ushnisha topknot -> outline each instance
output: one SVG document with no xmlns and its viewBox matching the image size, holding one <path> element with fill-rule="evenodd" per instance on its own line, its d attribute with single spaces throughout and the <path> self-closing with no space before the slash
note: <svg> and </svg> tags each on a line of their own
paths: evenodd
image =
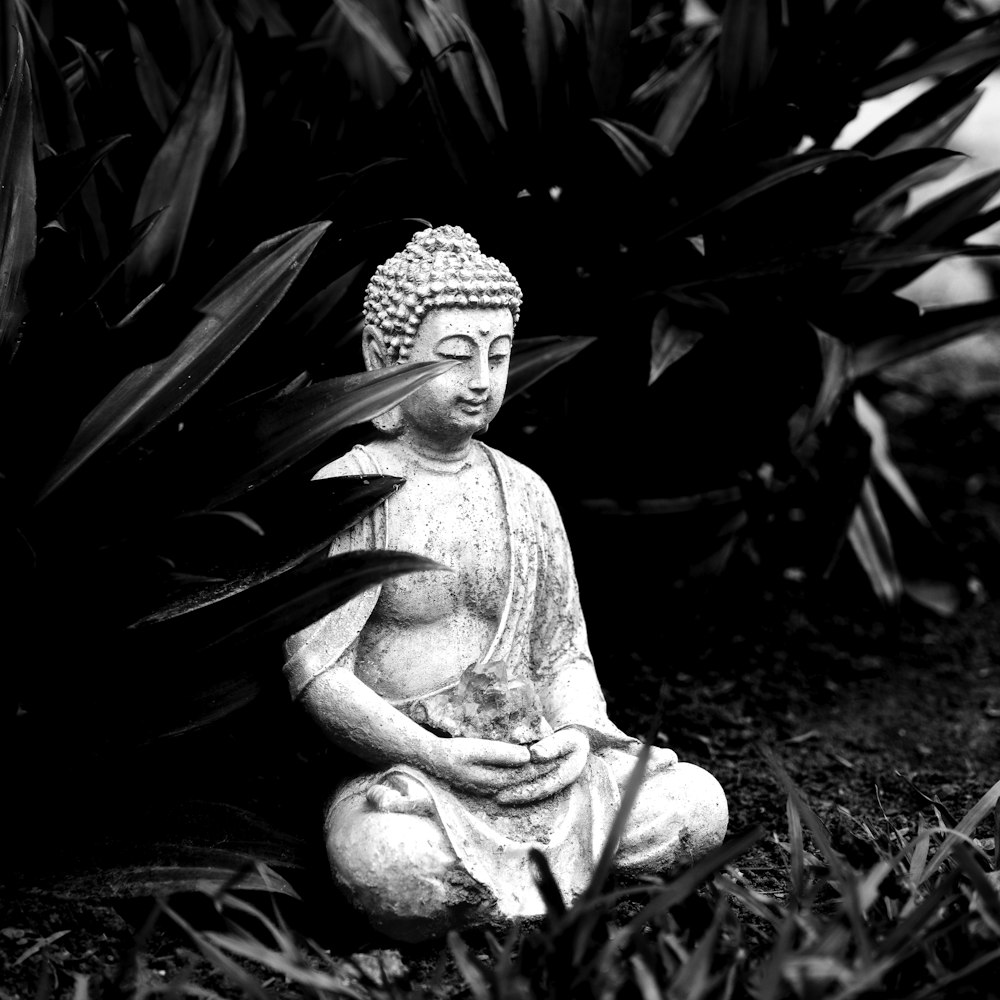
<svg viewBox="0 0 1000 1000">
<path fill-rule="evenodd" d="M 516 326 L 519 317 L 522 295 L 519 285 L 505 264 L 482 253 L 476 240 L 458 226 L 441 226 L 416 232 L 405 248 L 378 267 L 367 287 L 364 302 L 364 322 L 379 331 L 389 363 L 406 361 L 421 321 L 431 308 L 508 307 Z"/>
</svg>

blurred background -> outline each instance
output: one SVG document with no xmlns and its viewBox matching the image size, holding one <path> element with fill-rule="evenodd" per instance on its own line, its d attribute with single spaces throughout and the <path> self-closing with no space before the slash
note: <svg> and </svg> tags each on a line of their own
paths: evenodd
<svg viewBox="0 0 1000 1000">
<path fill-rule="evenodd" d="M 373 270 L 425 225 L 459 224 L 512 269 L 525 293 L 507 403 L 488 440 L 535 469 L 553 486 L 570 532 L 594 645 L 618 710 L 638 721 L 669 669 L 697 690 L 699 649 L 733 640 L 761 651 L 748 623 L 764 607 L 795 608 L 822 633 L 830 614 L 879 634 L 992 609 L 1000 586 L 1000 364 L 997 236 L 1000 231 L 1000 12 L 986 0 L 366 0 L 1 0 L 0 14 L 0 506 L 6 602 L 0 696 L 14 826 L 4 831 L 24 878 L 54 877 L 119 897 L 228 879 L 233 864 L 304 865 L 302 839 L 336 763 L 302 741 L 280 677 L 282 638 L 413 561 L 379 552 L 326 561 L 329 539 L 396 488 L 390 479 L 309 481 L 315 471 L 370 432 L 367 422 L 435 373 L 420 365 L 359 377 L 362 291 Z M 85 808 L 99 817 L 64 850 L 64 816 Z M 766 643 L 781 644 L 787 624 L 778 618 Z"/>
</svg>

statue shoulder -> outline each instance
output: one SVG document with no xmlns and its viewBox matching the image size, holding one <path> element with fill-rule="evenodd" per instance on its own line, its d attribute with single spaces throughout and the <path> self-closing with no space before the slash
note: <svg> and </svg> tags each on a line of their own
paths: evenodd
<svg viewBox="0 0 1000 1000">
<path fill-rule="evenodd" d="M 350 451 L 324 466 L 312 476 L 314 480 L 345 476 L 368 475 L 379 475 L 380 471 L 377 463 L 368 450 L 361 445 L 357 445 Z"/>
<path fill-rule="evenodd" d="M 536 472 L 517 460 L 512 458 L 504 453 L 483 444 L 482 446 L 493 456 L 493 460 L 498 466 L 502 466 L 508 481 L 513 488 L 523 491 L 534 503 L 553 507 L 557 506 L 550 488 L 542 477 Z"/>
</svg>

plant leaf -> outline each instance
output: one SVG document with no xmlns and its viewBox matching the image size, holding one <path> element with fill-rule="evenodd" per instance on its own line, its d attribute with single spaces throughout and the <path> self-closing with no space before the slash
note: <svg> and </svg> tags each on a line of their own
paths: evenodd
<svg viewBox="0 0 1000 1000">
<path fill-rule="evenodd" d="M 390 409 L 423 384 L 453 367 L 457 362 L 449 360 L 401 365 L 355 375 L 325 380 L 273 400 L 251 412 L 239 416 L 199 443 L 199 447 L 205 454 L 218 456 L 211 480 L 217 483 L 210 502 L 203 505 L 213 507 L 229 502 L 252 488 L 257 488 L 301 460 L 345 427 L 366 421 Z"/>
<path fill-rule="evenodd" d="M 282 507 L 284 517 L 279 518 L 273 513 L 262 518 L 265 527 L 262 541 L 243 554 L 243 558 L 225 569 L 225 578 L 221 581 L 186 590 L 134 624 L 141 625 L 164 621 L 223 599 L 266 581 L 297 566 L 310 556 L 328 547 L 333 538 L 397 489 L 403 480 L 389 476 L 353 476 L 314 480 L 298 491 L 293 501 Z M 289 508 L 294 510 L 294 516 L 287 515 Z"/>
<path fill-rule="evenodd" d="M 978 38 L 947 45 L 935 53 L 919 50 L 912 55 L 889 62 L 878 68 L 868 79 L 861 94 L 864 101 L 882 96 L 913 82 L 933 76 L 944 76 L 967 67 L 995 59 L 1000 63 L 1000 40 Z"/>
<path fill-rule="evenodd" d="M 991 71 L 998 60 L 990 60 L 949 76 L 892 115 L 855 144 L 854 149 L 874 156 L 909 149 L 943 144 L 969 114 L 981 95 L 974 90 Z"/>
<path fill-rule="evenodd" d="M 568 337 L 549 336 L 520 341 L 515 340 L 509 367 L 505 399 L 509 399 L 524 391 L 554 368 L 568 361 L 597 338 L 580 336 Z"/>
<path fill-rule="evenodd" d="M 336 7 L 355 33 L 377 54 L 397 83 L 402 84 L 408 80 L 412 72 L 411 68 L 375 15 L 359 0 L 335 0 Z"/>
<path fill-rule="evenodd" d="M 967 335 L 978 332 L 995 325 L 1000 313 L 1000 297 L 966 305 L 928 309 L 914 321 L 911 328 L 896 332 L 857 348 L 855 356 L 855 370 L 858 378 L 923 353 Z"/>
<path fill-rule="evenodd" d="M 802 427 L 796 434 L 792 443 L 793 449 L 798 449 L 815 429 L 828 420 L 853 378 L 852 352 L 843 342 L 813 325 L 812 327 L 816 335 L 821 357 L 822 375 L 821 383 L 815 400 Z"/>
<path fill-rule="evenodd" d="M 134 58 L 135 74 L 139 91 L 150 115 L 161 131 L 165 133 L 179 103 L 177 95 L 165 80 L 159 67 L 148 48 L 144 36 L 138 27 L 129 20 L 128 27 Z"/>
<path fill-rule="evenodd" d="M 65 456 L 42 490 L 40 500 L 60 486 L 98 452 L 128 448 L 171 415 L 204 384 L 259 325 L 281 299 L 330 223 L 314 223 L 264 242 L 225 277 L 197 308 L 207 315 L 168 357 L 130 373 L 85 417 Z"/>
<path fill-rule="evenodd" d="M 133 214 L 133 225 L 161 209 L 166 209 L 155 230 L 137 249 L 126 263 L 126 278 L 129 285 L 147 285 L 170 279 L 175 273 L 180 261 L 199 196 L 208 183 L 207 171 L 220 140 L 230 104 L 242 98 L 234 92 L 234 53 L 231 33 L 227 31 L 212 47 L 147 172 Z"/>
<path fill-rule="evenodd" d="M 554 84 L 552 66 L 558 61 L 554 49 L 554 32 L 549 5 L 543 0 L 523 0 L 522 7 L 524 19 L 523 42 L 525 55 L 533 87 L 537 117 L 539 124 L 543 122 L 547 93 Z"/>
<path fill-rule="evenodd" d="M 715 74 L 715 62 L 718 39 L 717 33 L 711 33 L 675 72 L 673 85 L 651 134 L 671 153 L 676 150 L 708 97 Z"/>
<path fill-rule="evenodd" d="M 51 220 L 61 212 L 68 202 L 90 177 L 97 166 L 109 153 L 130 137 L 126 135 L 117 135 L 99 143 L 90 145 L 41 160 L 37 168 L 37 181 L 40 195 L 37 204 L 37 216 L 43 222 Z"/>
<path fill-rule="evenodd" d="M 632 171 L 640 177 L 649 172 L 653 167 L 649 154 L 658 159 L 666 159 L 669 155 L 668 151 L 664 148 L 651 136 L 629 123 L 610 119 L 595 118 L 591 119 L 613 142 Z"/>
<path fill-rule="evenodd" d="M 690 214 L 676 222 L 660 235 L 661 240 L 691 229 L 695 224 L 731 210 L 752 198 L 795 178 L 811 173 L 830 164 L 867 156 L 854 150 L 817 150 L 789 156 L 761 165 L 762 175 L 731 194 L 722 196 L 715 202 Z"/>
<path fill-rule="evenodd" d="M 304 564 L 231 596 L 169 621 L 133 626 L 133 631 L 174 648 L 209 651 L 222 646 L 274 637 L 283 638 L 305 628 L 365 590 L 393 577 L 410 573 L 448 569 L 438 563 L 421 556 L 393 551 L 355 551 L 334 556 L 315 564 Z"/>
<path fill-rule="evenodd" d="M 21 321 L 25 311 L 23 283 L 25 274 L 34 257 L 36 240 L 35 219 L 35 176 L 33 155 L 31 86 L 25 63 L 23 43 L 18 35 L 16 58 L 13 73 L 7 85 L 0 111 L 0 189 L 3 193 L 0 209 L 0 367 L 6 365 L 16 352 Z"/>
<path fill-rule="evenodd" d="M 273 869 L 252 857 L 234 852 L 223 852 L 229 857 L 218 864 L 182 865 L 141 865 L 103 868 L 90 874 L 72 877 L 56 887 L 63 896 L 95 899 L 129 899 L 195 892 L 215 893 L 224 889 L 236 888 L 242 891 L 276 892 L 298 899 L 299 895 L 287 881 Z"/>
<path fill-rule="evenodd" d="M 973 179 L 924 204 L 894 227 L 894 234 L 898 240 L 919 244 L 933 243 L 970 216 L 979 211 L 1000 191 L 1000 170 L 994 170 Z"/>
<path fill-rule="evenodd" d="M 891 538 L 871 478 L 866 476 L 862 491 L 848 530 L 848 539 L 877 596 L 885 605 L 894 607 L 898 604 L 903 591 L 901 579 L 896 564 Z"/>
<path fill-rule="evenodd" d="M 865 185 L 865 201 L 857 207 L 854 218 L 855 225 L 862 230 L 875 231 L 885 214 L 885 206 L 918 185 L 943 178 L 956 169 L 965 155 L 950 150 L 917 148 L 883 156 L 870 164 Z"/>
<path fill-rule="evenodd" d="M 668 307 L 663 307 L 656 313 L 651 333 L 651 347 L 649 385 L 653 384 L 663 373 L 666 369 L 681 359 L 702 339 L 702 333 L 697 330 L 682 328 L 671 322 Z"/>
<path fill-rule="evenodd" d="M 593 29 L 591 37 L 590 57 L 588 61 L 591 85 L 597 101 L 598 110 L 603 114 L 609 113 L 617 106 L 624 82 L 632 17 L 632 0 L 593 0 L 590 6 Z"/>
<path fill-rule="evenodd" d="M 728 0 L 723 11 L 719 44 L 718 73 L 722 102 L 733 116 L 745 110 L 760 93 L 769 75 L 776 51 L 775 29 L 778 23 L 774 0 Z"/>
</svg>

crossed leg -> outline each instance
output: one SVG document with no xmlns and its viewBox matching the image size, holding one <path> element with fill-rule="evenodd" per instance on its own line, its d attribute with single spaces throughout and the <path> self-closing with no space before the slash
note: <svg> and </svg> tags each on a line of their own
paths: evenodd
<svg viewBox="0 0 1000 1000">
<path fill-rule="evenodd" d="M 443 933 L 449 929 L 489 922 L 498 917 L 492 892 L 472 878 L 460 863 L 437 820 L 431 815 L 395 810 L 388 795 L 384 804 L 395 811 L 383 811 L 362 782 L 335 799 L 326 816 L 327 853 L 337 882 L 352 903 L 367 914 L 376 928 L 400 940 L 420 941 Z M 723 841 L 728 815 L 724 792 L 709 772 L 690 764 L 675 762 L 672 752 L 655 750 L 616 855 L 615 869 L 625 877 L 657 873 L 692 861 Z M 610 751 L 605 757 L 620 788 L 624 787 L 634 768 L 635 758 L 623 752 Z"/>
</svg>

